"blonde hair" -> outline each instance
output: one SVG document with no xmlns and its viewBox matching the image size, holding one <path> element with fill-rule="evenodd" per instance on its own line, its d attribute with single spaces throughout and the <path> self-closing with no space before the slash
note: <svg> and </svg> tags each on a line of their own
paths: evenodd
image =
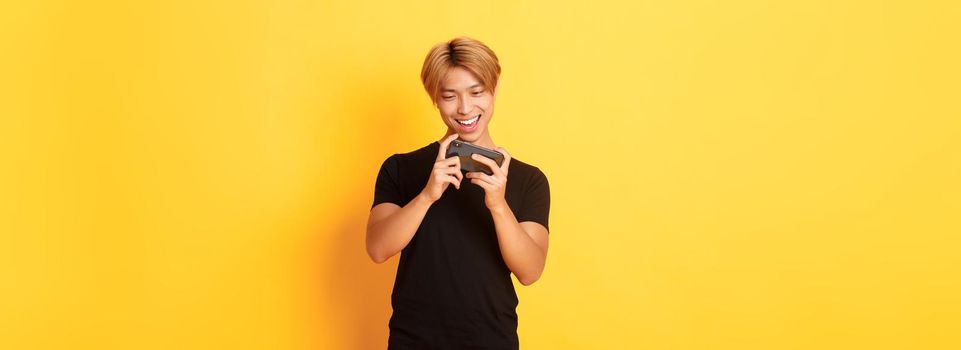
<svg viewBox="0 0 961 350">
<path fill-rule="evenodd" d="M 466 37 L 458 37 L 446 42 L 436 44 L 428 53 L 422 66 L 421 79 L 425 89 L 435 106 L 439 97 L 442 81 L 449 70 L 454 67 L 461 67 L 472 73 L 488 91 L 492 92 L 496 86 L 501 70 L 498 59 L 492 50 L 480 41 Z"/>
</svg>

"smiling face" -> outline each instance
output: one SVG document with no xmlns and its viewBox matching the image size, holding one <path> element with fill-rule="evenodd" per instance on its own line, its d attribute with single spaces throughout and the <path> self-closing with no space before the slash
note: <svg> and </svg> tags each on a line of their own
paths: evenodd
<svg viewBox="0 0 961 350">
<path fill-rule="evenodd" d="M 466 142 L 484 145 L 491 144 L 487 126 L 492 116 L 496 91 L 489 91 L 470 71 L 458 66 L 450 68 L 441 83 L 439 96 L 437 100 L 437 106 L 443 120 L 449 129 L 448 135 L 452 132 L 459 134 L 459 139 Z"/>
</svg>

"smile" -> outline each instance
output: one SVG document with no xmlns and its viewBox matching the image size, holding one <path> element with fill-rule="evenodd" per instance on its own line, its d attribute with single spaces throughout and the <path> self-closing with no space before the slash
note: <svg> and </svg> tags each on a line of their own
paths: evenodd
<svg viewBox="0 0 961 350">
<path fill-rule="evenodd" d="M 458 123 L 462 125 L 468 126 L 472 126 L 474 124 L 479 120 L 480 116 L 480 114 L 479 114 L 474 117 L 470 119 L 466 120 L 457 120 Z"/>
</svg>

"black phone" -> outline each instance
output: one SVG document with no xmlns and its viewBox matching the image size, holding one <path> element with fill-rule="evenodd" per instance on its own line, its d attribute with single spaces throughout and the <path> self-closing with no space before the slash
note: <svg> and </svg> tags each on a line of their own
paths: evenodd
<svg viewBox="0 0 961 350">
<path fill-rule="evenodd" d="M 461 170 L 465 172 L 482 172 L 488 175 L 493 175 L 492 170 L 486 165 L 471 158 L 471 154 L 479 154 L 495 161 L 498 166 L 502 165 L 505 159 L 502 153 L 455 139 L 449 145 L 447 150 L 446 159 L 455 156 L 460 157 Z"/>
</svg>

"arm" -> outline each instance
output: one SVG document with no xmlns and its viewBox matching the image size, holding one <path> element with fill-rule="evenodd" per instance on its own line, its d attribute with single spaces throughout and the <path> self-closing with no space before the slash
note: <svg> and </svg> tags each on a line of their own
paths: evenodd
<svg viewBox="0 0 961 350">
<path fill-rule="evenodd" d="M 454 134 L 448 136 L 441 142 L 438 154 L 426 186 L 420 193 L 403 207 L 387 202 L 378 204 L 371 209 L 368 220 L 366 236 L 366 247 L 368 255 L 376 263 L 382 263 L 402 250 L 411 240 L 419 227 L 431 205 L 440 198 L 449 185 L 454 185 L 458 190 L 463 176 L 460 171 L 459 157 L 444 158 L 448 144 L 459 135 Z"/>
<path fill-rule="evenodd" d="M 374 262 L 380 264 L 399 252 L 409 243 L 427 212 L 432 202 L 421 193 L 402 208 L 394 203 L 380 203 L 370 211 L 367 227 L 366 240 L 367 253 Z"/>
<path fill-rule="evenodd" d="M 486 164 L 492 171 L 494 175 L 488 175 L 482 172 L 470 172 L 465 175 L 471 183 L 482 187 L 485 191 L 485 204 L 492 214 L 500 250 L 506 264 L 522 284 L 527 286 L 539 279 L 545 267 L 548 244 L 548 230 L 539 223 L 528 221 L 519 223 L 505 199 L 505 193 L 508 173 L 511 157 L 505 149 L 498 147 L 497 150 L 506 156 L 503 164 L 499 166 L 492 160 L 477 154 L 472 155 L 473 160 Z"/>
<path fill-rule="evenodd" d="M 491 209 L 501 253 L 505 262 L 509 268 L 523 285 L 527 286 L 539 279 L 545 267 L 548 244 L 548 231 L 541 224 L 528 221 L 518 223 L 512 211 L 507 205 Z"/>
</svg>

